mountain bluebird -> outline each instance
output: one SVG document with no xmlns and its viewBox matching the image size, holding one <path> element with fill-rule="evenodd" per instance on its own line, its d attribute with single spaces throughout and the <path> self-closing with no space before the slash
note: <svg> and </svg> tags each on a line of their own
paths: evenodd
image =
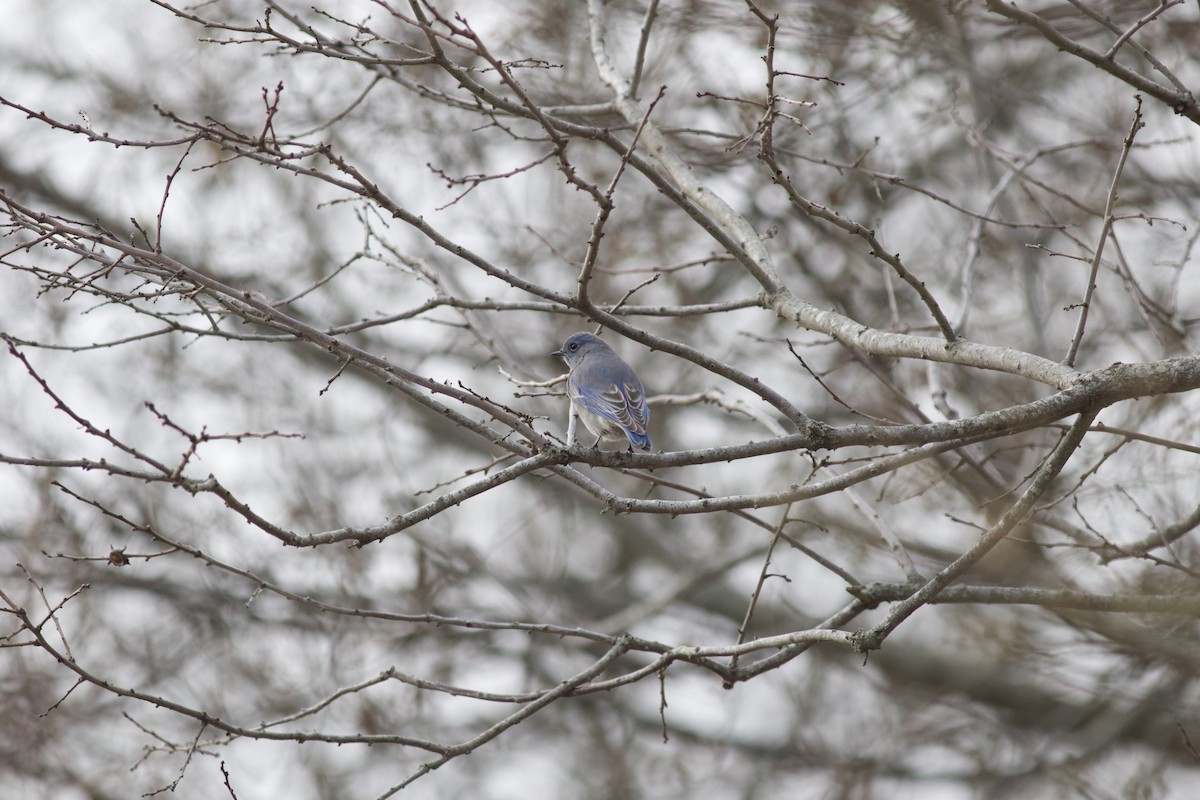
<svg viewBox="0 0 1200 800">
<path fill-rule="evenodd" d="M 578 332 L 570 336 L 560 349 L 550 354 L 562 358 L 568 366 L 567 394 L 576 412 L 590 432 L 598 437 L 593 447 L 598 447 L 601 440 L 616 444 L 627 438 L 630 449 L 651 450 L 651 441 L 647 432 L 648 410 L 643 386 L 631 367 L 618 357 L 609 345 L 594 335 L 584 332 Z"/>
</svg>

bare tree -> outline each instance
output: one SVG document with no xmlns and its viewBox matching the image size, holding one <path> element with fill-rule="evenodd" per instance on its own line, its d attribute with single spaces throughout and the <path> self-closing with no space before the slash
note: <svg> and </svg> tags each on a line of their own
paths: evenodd
<svg viewBox="0 0 1200 800">
<path fill-rule="evenodd" d="M 0 97 L 4 373 L 3 704 L 0 780 L 17 797 L 390 797 L 400 792 L 439 797 L 1178 797 L 1200 785 L 1200 578 L 1195 331 L 1195 249 L 1200 210 L 1198 9 L 1179 0 L 1010 2 L 465 2 L 126 2 L 114 4 L 27 3 L 0 40 L 9 66 Z M 575 329 L 598 331 L 637 369 L 648 389 L 655 453 L 605 451 L 568 437 L 562 366 L 547 354 Z"/>
</svg>

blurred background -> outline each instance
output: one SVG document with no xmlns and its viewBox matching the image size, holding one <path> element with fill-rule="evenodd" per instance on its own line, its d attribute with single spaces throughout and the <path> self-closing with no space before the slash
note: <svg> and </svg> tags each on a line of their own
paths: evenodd
<svg viewBox="0 0 1200 800">
<path fill-rule="evenodd" d="M 564 370 L 548 353 L 591 322 L 553 296 L 573 295 L 597 214 L 595 199 L 564 178 L 563 163 L 605 191 L 622 162 L 605 138 L 633 139 L 593 61 L 592 28 L 602 14 L 613 59 L 644 109 L 665 86 L 651 118 L 702 184 L 726 200 L 761 235 L 781 282 L 802 299 L 888 333 L 938 336 L 927 307 L 862 240 L 792 205 L 760 157 L 767 146 L 802 196 L 870 229 L 928 288 L 964 338 L 1060 361 L 1070 345 L 1116 169 L 1137 107 L 1134 89 L 979 1 L 759 3 L 777 19 L 774 138 L 763 143 L 767 26 L 739 1 L 586 2 L 206 2 L 9 0 L 0 10 L 0 189 L 17 204 L 89 233 L 145 246 L 412 372 L 529 414 L 538 432 L 563 437 L 567 402 L 548 381 Z M 80 235 L 81 252 L 37 242 L 28 215 L 1 205 L 0 327 L 10 347 L 0 361 L 0 588 L 89 679 L 33 644 L 9 609 L 0 645 L 0 780 L 5 798 L 379 798 L 437 756 L 370 735 L 462 744 L 602 656 L 605 637 L 627 632 L 668 646 L 732 644 L 757 594 L 747 639 L 809 628 L 853 604 L 847 584 L 906 581 L 880 529 L 898 536 L 926 577 L 950 563 L 1008 508 L 1064 428 L 1014 432 L 806 502 L 723 514 L 613 514 L 577 485 L 543 471 L 503 485 L 371 546 L 286 547 L 212 495 L 86 463 L 216 478 L 237 500 L 282 529 L 300 534 L 379 524 L 476 479 L 506 451 L 316 345 L 233 313 L 185 283 L 103 266 L 115 251 Z M 686 662 L 614 690 L 561 700 L 403 790 L 416 798 L 1179 798 L 1200 793 L 1200 670 L 1196 396 L 1165 394 L 1106 408 L 1085 443 L 1027 521 L 970 573 L 967 584 L 1182 599 L 1177 613 L 964 601 L 922 608 L 869 657 L 825 644 L 734 686 Z M 974 415 L 1047 397 L 1053 389 L 1013 374 L 867 354 L 795 326 L 760 306 L 755 279 L 669 195 L 631 166 L 617 184 L 589 292 L 602 307 L 626 300 L 623 321 L 745 371 L 828 425 L 914 423 Z M 1077 368 L 1190 356 L 1196 351 L 1200 161 L 1196 124 L 1143 93 L 1142 127 L 1128 152 Z M 647 385 L 655 450 L 698 449 L 768 439 L 789 424 L 759 397 L 698 363 L 604 333 Z M 1164 86 L 1200 87 L 1200 9 L 1194 3 L 1046 2 L 1040 19 L 1100 54 L 1142 20 L 1115 60 Z M 656 470 L 576 469 L 619 496 L 677 499 L 775 491 L 842 472 L 897 450 L 859 447 Z M 346 736 L 346 745 L 231 734 L 188 715 L 103 689 L 96 681 L 163 699 L 249 730 Z M 322 152 L 333 153 L 450 246 L 336 182 L 349 180 Z M 546 291 L 540 295 L 484 274 L 456 246 Z M 463 34 L 456 13 L 520 83 L 518 93 Z M 532 104 L 561 123 L 562 154 L 527 109 Z M 592 631 L 600 637 L 528 632 L 513 622 Z M 847 630 L 878 622 L 888 605 L 855 611 Z M 631 652 L 605 675 L 624 675 L 653 659 Z M 390 678 L 364 686 L 388 669 L 462 692 Z M 480 410 L 442 399 L 479 422 Z"/>
</svg>

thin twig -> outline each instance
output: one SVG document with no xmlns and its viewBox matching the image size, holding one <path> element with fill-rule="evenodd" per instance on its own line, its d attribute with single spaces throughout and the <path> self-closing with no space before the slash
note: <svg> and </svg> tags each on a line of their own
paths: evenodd
<svg viewBox="0 0 1200 800">
<path fill-rule="evenodd" d="M 941 591 L 982 558 L 1033 512 L 1035 503 L 1059 474 L 1081 443 L 1095 415 L 1095 410 L 1079 414 L 1068 435 L 1061 440 L 1043 463 L 1019 499 L 1010 506 L 996 523 L 972 546 L 910 596 L 896 605 L 882 622 L 855 635 L 855 648 L 863 652 L 878 649 L 889 634 L 921 606 L 932 601 Z"/>
<path fill-rule="evenodd" d="M 1159 5 L 1139 19 L 1122 34 L 1110 47 L 1104 54 L 1105 59 L 1112 59 L 1120 48 L 1134 36 L 1138 31 L 1173 6 L 1182 4 L 1185 0 L 1160 0 Z"/>
<path fill-rule="evenodd" d="M 735 644 L 740 645 L 744 642 L 754 612 L 769 574 L 771 559 L 788 519 L 792 505 L 788 504 L 783 510 L 771 541 L 768 546 L 763 559 L 763 563 L 745 613 L 738 629 Z M 735 653 L 730 660 L 729 666 L 730 670 L 736 670 L 739 655 Z"/>
<path fill-rule="evenodd" d="M 631 158 L 656 106 L 663 97 L 667 87 L 663 85 L 649 105 L 626 151 L 621 157 L 617 168 L 603 196 L 598 200 L 598 210 L 591 227 L 587 248 L 577 281 L 577 292 L 578 302 L 582 305 L 589 304 L 588 289 L 593 271 L 595 267 L 605 226 L 615 206 L 613 198 L 618 184 Z"/>
<path fill-rule="evenodd" d="M 1136 105 L 1131 126 L 1124 140 L 1118 163 L 1111 182 L 1106 202 L 1102 227 L 1092 257 L 1089 276 L 1084 298 L 1081 304 L 1076 329 L 1063 364 L 1073 367 L 1083 337 L 1091 306 L 1101 260 L 1106 242 L 1112 229 L 1120 179 L 1136 134 L 1145 125 L 1142 121 L 1142 95 L 1135 95 Z"/>
</svg>

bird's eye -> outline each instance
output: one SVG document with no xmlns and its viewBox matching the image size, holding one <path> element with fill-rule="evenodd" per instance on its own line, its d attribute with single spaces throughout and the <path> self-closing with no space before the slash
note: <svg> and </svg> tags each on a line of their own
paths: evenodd
<svg viewBox="0 0 1200 800">
<path fill-rule="evenodd" d="M 579 349 L 579 344 L 577 343 L 572 343 L 569 347 L 568 349 L 573 352 Z"/>
</svg>

